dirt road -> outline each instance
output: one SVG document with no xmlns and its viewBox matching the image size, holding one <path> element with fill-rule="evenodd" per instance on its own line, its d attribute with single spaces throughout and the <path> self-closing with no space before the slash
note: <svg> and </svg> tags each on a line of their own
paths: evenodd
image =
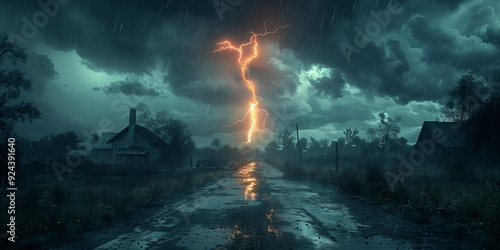
<svg viewBox="0 0 500 250">
<path fill-rule="evenodd" d="M 428 227 L 413 225 L 376 207 L 310 183 L 283 180 L 281 171 L 269 165 L 262 163 L 250 163 L 230 178 L 223 178 L 216 183 L 164 207 L 138 220 L 127 230 L 112 230 L 106 233 L 100 232 L 84 239 L 76 244 L 84 248 L 111 249 L 469 249 L 465 244 L 455 240 L 451 240 Z"/>
</svg>

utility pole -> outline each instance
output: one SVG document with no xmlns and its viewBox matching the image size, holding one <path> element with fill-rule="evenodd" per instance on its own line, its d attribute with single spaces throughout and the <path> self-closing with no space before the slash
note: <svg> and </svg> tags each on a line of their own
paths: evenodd
<svg viewBox="0 0 500 250">
<path fill-rule="evenodd" d="M 296 123 L 295 125 L 297 136 L 297 143 L 298 159 L 300 163 L 302 160 L 302 151 L 300 145 L 299 128 L 300 125 L 303 125 L 303 123 Z"/>
</svg>

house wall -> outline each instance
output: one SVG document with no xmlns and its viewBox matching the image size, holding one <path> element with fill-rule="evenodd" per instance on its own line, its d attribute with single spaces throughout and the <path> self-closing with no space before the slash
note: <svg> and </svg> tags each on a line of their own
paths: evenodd
<svg viewBox="0 0 500 250">
<path fill-rule="evenodd" d="M 159 163 L 161 159 L 161 149 L 157 148 L 151 148 L 149 149 L 150 155 L 150 159 L 152 163 Z"/>
<path fill-rule="evenodd" d="M 111 149 L 94 149 L 88 157 L 91 161 L 96 164 L 112 164 L 114 163 L 114 159 L 113 150 Z"/>
</svg>

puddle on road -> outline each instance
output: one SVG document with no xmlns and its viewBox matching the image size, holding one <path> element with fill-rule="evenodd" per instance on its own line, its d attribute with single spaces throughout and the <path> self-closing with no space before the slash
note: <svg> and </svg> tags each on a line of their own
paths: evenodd
<svg viewBox="0 0 500 250">
<path fill-rule="evenodd" d="M 173 209 L 180 212 L 183 214 L 191 214 L 202 208 L 205 209 L 224 210 L 243 207 L 246 206 L 258 206 L 262 203 L 257 200 L 255 192 L 253 194 L 254 183 L 250 188 L 242 186 L 241 180 L 235 181 L 232 179 L 227 179 L 219 182 L 218 188 L 212 188 L 212 190 L 188 198 L 188 200 L 182 204 L 180 204 Z M 249 199 L 246 198 L 247 195 Z"/>
<path fill-rule="evenodd" d="M 255 184 L 255 178 L 248 178 L 246 179 L 251 179 L 251 181 L 244 180 L 244 185 L 246 182 L 246 185 L 244 195 L 244 199 L 247 200 L 256 200 L 256 194 L 254 190 Z"/>
<path fill-rule="evenodd" d="M 242 180 L 242 184 L 245 186 L 244 197 L 245 200 L 250 200 L 255 201 L 257 197 L 257 194 L 254 189 L 258 180 L 255 177 L 255 172 L 257 165 L 256 163 L 250 163 L 239 171 L 238 175 Z"/>
</svg>

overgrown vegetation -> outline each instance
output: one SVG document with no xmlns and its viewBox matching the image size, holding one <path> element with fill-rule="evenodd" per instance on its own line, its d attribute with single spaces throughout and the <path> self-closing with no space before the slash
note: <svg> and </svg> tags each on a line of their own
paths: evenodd
<svg viewBox="0 0 500 250">
<path fill-rule="evenodd" d="M 344 193 L 359 197 L 400 213 L 409 219 L 417 223 L 428 224 L 439 227 L 441 231 L 454 234 L 461 239 L 468 239 L 477 243 L 484 247 L 494 247 L 500 244 L 500 196 L 500 173 L 489 172 L 486 177 L 479 174 L 467 179 L 451 177 L 447 169 L 435 169 L 430 175 L 420 171 L 398 183 L 391 190 L 384 176 L 385 170 L 379 163 L 368 162 L 354 168 L 341 169 L 337 175 L 335 168 L 327 167 L 319 168 L 287 163 L 281 164 L 274 162 L 268 162 L 284 171 L 284 178 L 295 180 L 310 180 L 329 187 L 335 188 Z"/>
<path fill-rule="evenodd" d="M 41 246 L 45 244 L 52 245 L 57 242 L 73 239 L 83 232 L 101 228 L 123 220 L 142 210 L 158 206 L 162 206 L 177 195 L 182 195 L 195 191 L 197 187 L 201 187 L 226 175 L 226 171 L 220 170 L 199 170 L 195 172 L 186 172 L 115 176 L 111 175 L 94 175 L 90 178 L 87 174 L 71 174 L 60 184 L 53 175 L 42 174 L 29 176 L 22 181 L 27 183 L 21 186 L 28 187 L 18 190 L 16 202 L 17 233 L 19 241 L 17 246 L 24 247 Z M 1 216 L 0 223 L 6 225 L 8 217 L 6 213 Z M 2 206 L 7 207 L 6 200 L 2 198 Z"/>
<path fill-rule="evenodd" d="M 453 122 L 452 132 L 441 129 L 433 130 L 431 136 L 421 133 L 412 151 L 406 138 L 400 137 L 399 116 L 390 117 L 386 112 L 379 113 L 376 127 L 367 129 L 368 140 L 357 137 L 357 131 L 347 128 L 344 132 L 345 138 L 339 138 L 328 147 L 328 141 L 320 147 L 315 139 L 305 140 L 299 149 L 307 149 L 306 159 L 302 159 L 303 165 L 269 162 L 283 170 L 285 178 L 293 180 L 311 180 L 372 202 L 376 202 L 384 207 L 399 211 L 405 216 L 419 223 L 431 224 L 462 239 L 466 238 L 478 242 L 482 247 L 498 249 L 500 245 L 500 173 L 500 145 L 498 141 L 500 134 L 500 95 L 488 84 L 481 82 L 480 77 L 470 72 L 461 76 L 450 93 L 448 102 L 440 110 L 443 120 Z M 282 152 L 278 152 L 279 144 L 271 140 L 266 149 L 268 159 L 285 159 L 292 162 L 296 158 L 286 151 L 284 142 Z M 413 159 L 417 163 L 405 163 L 403 168 L 400 157 L 418 157 Z M 338 173 L 337 169 L 339 158 L 342 163 Z M 437 135 L 443 135 L 443 141 Z"/>
</svg>

